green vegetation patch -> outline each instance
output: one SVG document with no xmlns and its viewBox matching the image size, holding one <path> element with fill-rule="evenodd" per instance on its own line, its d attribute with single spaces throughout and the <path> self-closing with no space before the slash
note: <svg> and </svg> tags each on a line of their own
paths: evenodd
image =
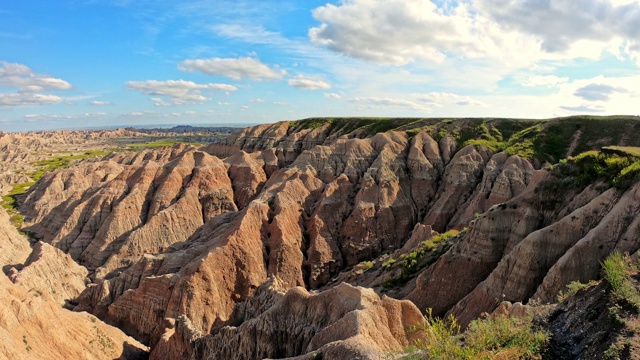
<svg viewBox="0 0 640 360">
<path fill-rule="evenodd" d="M 27 193 L 30 187 L 34 185 L 45 173 L 58 169 L 66 168 L 70 167 L 73 161 L 94 157 L 108 155 L 113 151 L 107 150 L 96 150 L 86 152 L 82 154 L 56 156 L 48 159 L 36 161 L 32 163 L 37 169 L 33 172 L 27 174 L 33 181 L 14 185 L 12 189 L 9 193 L 2 197 L 2 202 L 1 206 L 6 210 L 10 217 L 10 221 L 16 228 L 20 228 L 24 222 L 24 216 L 18 212 L 18 207 L 17 198 Z"/>
<path fill-rule="evenodd" d="M 557 302 L 562 302 L 569 298 L 573 296 L 581 290 L 599 284 L 599 282 L 593 280 L 586 283 L 582 283 L 578 281 L 574 281 L 568 284 L 564 291 L 560 291 L 557 297 Z"/>
<path fill-rule="evenodd" d="M 410 350 L 410 359 L 495 359 L 541 359 L 549 343 L 550 337 L 549 333 L 533 326 L 531 316 L 519 317 L 500 316 L 484 318 L 472 321 L 465 333 L 460 333 L 461 328 L 455 317 L 451 315 L 445 319 L 434 317 L 429 308 L 426 318 L 426 325 L 418 330 L 422 333 L 423 338 L 415 343 L 415 347 Z"/>
<path fill-rule="evenodd" d="M 632 156 L 640 158 L 640 147 L 620 146 L 607 146 L 602 148 L 603 153 L 604 152 L 616 154 L 624 156 Z"/>
<path fill-rule="evenodd" d="M 620 156 L 616 154 L 610 154 L 597 151 L 588 151 L 574 157 L 570 157 L 566 160 L 561 161 L 554 169 L 560 176 L 571 176 L 575 178 L 578 186 L 583 187 L 599 180 L 609 182 L 612 186 L 616 186 L 622 188 L 626 188 L 632 184 L 640 172 L 640 158 L 633 156 Z"/>
<path fill-rule="evenodd" d="M 445 233 L 433 237 L 420 243 L 413 251 L 401 255 L 399 259 L 390 258 L 382 264 L 381 269 L 388 270 L 395 266 L 400 266 L 401 272 L 400 276 L 385 282 L 384 287 L 389 288 L 404 285 L 410 278 L 421 270 L 437 261 L 441 256 L 453 246 L 454 240 L 462 233 L 456 230 L 450 230 Z"/>
<path fill-rule="evenodd" d="M 636 311 L 640 312 L 640 293 L 638 289 L 635 285 L 635 281 L 632 279 L 632 275 L 636 274 L 638 271 L 636 266 L 632 264 L 630 257 L 628 255 L 624 255 L 618 251 L 615 251 L 605 259 L 602 265 L 605 279 L 611 286 L 613 296 L 618 300 L 626 303 L 632 306 Z"/>
<path fill-rule="evenodd" d="M 162 147 L 168 147 L 172 146 L 176 144 L 183 143 L 189 145 L 199 145 L 199 143 L 193 142 L 183 142 L 178 140 L 168 139 L 162 139 L 160 140 L 155 140 L 147 142 L 137 143 L 131 143 L 127 145 L 127 149 L 134 151 L 141 151 L 147 149 L 154 149 Z"/>
</svg>

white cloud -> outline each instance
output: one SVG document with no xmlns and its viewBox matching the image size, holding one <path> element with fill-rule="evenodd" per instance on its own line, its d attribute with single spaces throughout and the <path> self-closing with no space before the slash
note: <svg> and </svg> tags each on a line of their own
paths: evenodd
<svg viewBox="0 0 640 360">
<path fill-rule="evenodd" d="M 321 24 L 309 31 L 309 37 L 313 43 L 353 57 L 385 64 L 403 65 L 420 60 L 438 64 L 451 56 L 470 58 L 494 57 L 503 58 L 503 62 L 514 62 L 504 53 L 517 53 L 518 61 L 522 61 L 536 46 L 536 39 L 523 37 L 515 32 L 502 29 L 494 22 L 489 21 L 474 11 L 471 5 L 461 1 L 457 6 L 448 5 L 443 10 L 430 0 L 391 0 L 383 1 L 361 0 L 343 1 L 339 6 L 329 4 L 315 9 L 312 14 Z"/>
<path fill-rule="evenodd" d="M 614 93 L 625 93 L 629 92 L 625 89 L 605 84 L 592 83 L 577 89 L 574 93 L 574 95 L 588 101 L 608 101 Z"/>
<path fill-rule="evenodd" d="M 258 98 L 250 100 L 249 99 L 250 102 L 255 103 L 264 103 L 265 101 L 265 100 Z"/>
<path fill-rule="evenodd" d="M 112 103 L 108 101 L 92 101 L 88 104 L 95 106 L 103 106 L 112 105 Z"/>
<path fill-rule="evenodd" d="M 63 98 L 55 95 L 45 94 L 41 94 L 42 91 L 49 90 L 67 90 L 73 87 L 69 83 L 61 79 L 55 78 L 48 75 L 36 74 L 26 65 L 16 63 L 0 62 L 0 87 L 14 88 L 19 91 L 16 93 L 0 93 L 0 106 L 25 106 L 49 104 L 63 102 Z"/>
<path fill-rule="evenodd" d="M 303 90 L 316 90 L 329 89 L 332 87 L 327 82 L 320 80 L 307 77 L 303 75 L 298 75 L 297 77 L 289 80 L 288 83 L 292 87 Z"/>
<path fill-rule="evenodd" d="M 640 32 L 638 26 L 640 22 L 640 5 L 639 1 L 585 0 L 578 1 L 570 0 L 538 1 L 485 0 L 476 0 L 479 9 L 496 21 L 507 27 L 516 28 L 525 33 L 532 34 L 541 39 L 542 50 L 551 53 L 570 51 L 581 39 L 605 44 L 616 39 L 627 39 L 634 42 L 640 41 Z"/>
<path fill-rule="evenodd" d="M 403 65 L 414 62 L 439 63 L 446 59 L 489 59 L 513 68 L 527 67 L 543 59 L 558 60 L 581 58 L 598 59 L 605 50 L 621 58 L 623 53 L 640 62 L 640 2 L 617 0 L 564 0 L 542 1 L 487 0 L 434 1 L 425 0 L 345 0 L 336 5 L 328 4 L 314 9 L 313 16 L 320 24 L 310 29 L 308 34 L 312 43 L 352 57 L 384 64 Z"/>
<path fill-rule="evenodd" d="M 527 87 L 536 87 L 541 86 L 552 87 L 569 81 L 569 77 L 560 77 L 553 75 L 538 75 L 536 76 L 532 76 L 522 81 L 520 85 Z"/>
<path fill-rule="evenodd" d="M 324 93 L 324 95 L 326 98 L 333 99 L 341 99 L 341 95 L 337 93 Z"/>
<path fill-rule="evenodd" d="M 424 102 L 431 106 L 439 106 L 439 107 L 447 105 L 468 106 L 486 106 L 483 102 L 473 99 L 467 96 L 461 96 L 456 94 L 440 92 L 433 92 L 431 93 L 414 95 L 417 100 Z"/>
<path fill-rule="evenodd" d="M 352 102 L 356 103 L 365 104 L 369 106 L 380 107 L 398 107 L 409 108 L 423 112 L 431 113 L 431 109 L 428 107 L 413 101 L 403 99 L 387 97 L 357 97 L 350 100 Z"/>
<path fill-rule="evenodd" d="M 236 80 L 240 80 L 244 78 L 252 80 L 260 80 L 281 79 L 287 72 L 279 69 L 273 69 L 264 64 L 257 59 L 249 57 L 242 57 L 240 58 L 218 58 L 204 59 L 186 60 L 179 63 L 178 68 L 183 71 L 195 72 L 196 71 L 211 75 L 221 75 Z"/>
<path fill-rule="evenodd" d="M 92 113 L 88 113 L 68 115 L 56 114 L 27 114 L 23 116 L 25 120 L 30 122 L 41 121 L 54 121 L 77 120 L 85 120 L 100 119 L 105 117 L 110 114 L 103 112 L 94 112 Z"/>
<path fill-rule="evenodd" d="M 591 113 L 605 112 L 605 108 L 601 105 L 580 105 L 578 106 L 560 106 L 561 109 L 571 112 L 580 113 L 588 112 Z"/>
<path fill-rule="evenodd" d="M 141 92 L 145 94 L 155 96 L 150 100 L 157 106 L 161 106 L 180 105 L 188 103 L 198 103 L 212 100 L 202 94 L 202 90 L 222 91 L 226 92 L 238 90 L 236 86 L 225 84 L 216 84 L 212 83 L 204 84 L 198 84 L 191 81 L 179 80 L 158 81 L 154 80 L 146 81 L 130 81 L 126 83 L 127 87 L 132 90 Z"/>
<path fill-rule="evenodd" d="M 21 64 L 4 62 L 0 62 L 2 65 L 0 68 L 0 86 L 5 87 L 18 88 L 21 92 L 28 93 L 39 92 L 45 90 L 66 90 L 71 88 L 73 86 L 66 81 L 46 75 L 39 74 L 35 74 L 28 66 Z"/>
<path fill-rule="evenodd" d="M 58 103 L 65 101 L 60 96 L 44 94 L 28 93 L 0 93 L 0 106 L 21 106 L 40 105 Z"/>
</svg>

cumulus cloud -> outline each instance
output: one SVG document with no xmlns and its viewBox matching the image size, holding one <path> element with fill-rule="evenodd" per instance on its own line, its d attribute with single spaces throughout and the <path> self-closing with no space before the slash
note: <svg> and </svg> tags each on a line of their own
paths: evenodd
<svg viewBox="0 0 640 360">
<path fill-rule="evenodd" d="M 536 76 L 532 76 L 528 78 L 521 82 L 521 85 L 527 87 L 536 87 L 541 86 L 552 87 L 569 81 L 569 77 L 560 77 L 553 75 L 538 75 Z"/>
<path fill-rule="evenodd" d="M 353 102 L 371 106 L 394 107 L 400 107 L 409 108 L 420 111 L 425 112 L 431 112 L 430 108 L 419 103 L 410 100 L 387 97 L 357 97 L 350 100 Z"/>
<path fill-rule="evenodd" d="M 341 95 L 337 93 L 324 93 L 324 95 L 326 98 L 333 99 L 341 99 Z"/>
<path fill-rule="evenodd" d="M 210 75 L 221 75 L 236 80 L 241 80 L 245 78 L 252 80 L 262 80 L 281 79 L 287 72 L 279 69 L 273 69 L 263 63 L 257 59 L 249 57 L 242 57 L 240 58 L 220 58 L 202 59 L 186 60 L 178 64 L 178 68 L 183 71 L 194 72 L 201 72 Z"/>
<path fill-rule="evenodd" d="M 608 101 L 613 93 L 625 93 L 628 91 L 626 89 L 615 87 L 610 85 L 593 83 L 580 88 L 575 91 L 574 95 L 588 101 Z"/>
<path fill-rule="evenodd" d="M 427 0 L 391 0 L 383 1 L 361 0 L 343 1 L 339 6 L 330 4 L 314 9 L 313 15 L 320 25 L 311 29 L 308 35 L 313 43 L 353 57 L 387 64 L 402 65 L 420 60 L 431 62 L 441 62 L 451 54 L 457 54 L 470 58 L 489 56 L 497 56 L 514 47 L 522 54 L 530 53 L 526 49 L 536 46 L 534 39 L 523 39 L 520 35 L 513 32 L 501 31 L 497 23 L 488 21 L 472 9 L 470 4 L 463 2 L 454 7 L 440 8 L 434 2 Z"/>
<path fill-rule="evenodd" d="M 92 101 L 88 104 L 95 106 L 103 106 L 112 105 L 112 103 L 108 101 Z"/>
<path fill-rule="evenodd" d="M 640 62 L 640 3 L 636 1 L 610 0 L 586 0 L 582 1 L 566 0 L 541 1 L 486 0 L 437 1 L 427 0 L 344 0 L 337 5 L 329 4 L 314 9 L 313 16 L 320 24 L 310 29 L 308 35 L 313 43 L 352 57 L 385 64 L 403 65 L 417 61 L 440 62 L 448 58 L 489 58 L 510 66 L 523 67 L 542 59 L 554 60 L 583 57 L 596 58 L 607 50 L 617 55 L 622 51 Z"/>
<path fill-rule="evenodd" d="M 0 93 L 0 106 L 25 106 L 49 104 L 63 102 L 64 98 L 54 95 L 40 93 L 46 90 L 69 90 L 72 86 L 68 82 L 48 75 L 36 74 L 27 66 L 22 64 L 4 62 L 0 62 L 0 87 L 4 87 L 17 89 L 18 93 Z"/>
<path fill-rule="evenodd" d="M 605 110 L 606 109 L 602 106 L 594 105 L 581 105 L 577 106 L 561 106 L 560 108 L 571 112 L 582 113 L 586 112 L 593 113 L 604 112 Z"/>
<path fill-rule="evenodd" d="M 303 90 L 316 90 L 329 89 L 332 87 L 327 82 L 320 80 L 307 77 L 303 75 L 298 75 L 297 77 L 289 80 L 288 83 L 292 87 Z"/>
<path fill-rule="evenodd" d="M 0 106 L 21 106 L 40 105 L 58 103 L 65 101 L 60 96 L 44 94 L 28 93 L 0 93 Z"/>
<path fill-rule="evenodd" d="M 216 84 L 212 83 L 204 84 L 198 84 L 191 81 L 179 80 L 171 80 L 165 81 L 150 80 L 146 81 L 130 81 L 126 83 L 127 87 L 132 90 L 141 92 L 145 94 L 154 96 L 151 100 L 157 106 L 161 106 L 180 105 L 188 103 L 198 103 L 212 100 L 202 94 L 202 90 L 219 91 L 229 92 L 237 90 L 236 86 L 225 84 Z"/>
<path fill-rule="evenodd" d="M 459 106 L 486 106 L 485 104 L 477 100 L 471 98 L 467 96 L 461 96 L 456 94 L 440 92 L 434 92 L 426 94 L 419 94 L 415 95 L 415 98 L 432 106 L 458 105 Z"/>
<path fill-rule="evenodd" d="M 571 49 L 572 45 L 581 40 L 590 40 L 600 42 L 607 42 L 617 37 L 634 41 L 640 40 L 640 5 L 637 1 L 601 0 L 583 0 L 579 1 L 569 0 L 538 1 L 486 0 L 476 1 L 479 8 L 493 19 L 505 25 L 518 29 L 523 32 L 537 36 L 542 42 L 542 48 L 548 52 L 563 52 Z"/>
</svg>

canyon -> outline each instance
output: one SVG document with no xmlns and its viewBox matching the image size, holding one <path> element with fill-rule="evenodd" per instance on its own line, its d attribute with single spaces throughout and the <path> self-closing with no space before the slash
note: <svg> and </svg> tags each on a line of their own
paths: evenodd
<svg viewBox="0 0 640 360">
<path fill-rule="evenodd" d="M 34 183 L 23 193 L 12 195 L 17 213 L 25 219 L 16 226 L 4 209 L 0 209 L 0 259 L 3 266 L 0 329 L 5 335 L 0 351 L 5 358 L 99 358 L 204 359 L 318 359 L 399 357 L 422 336 L 414 328 L 424 326 L 427 308 L 437 317 L 455 316 L 463 328 L 484 314 L 496 311 L 502 302 L 552 304 L 569 283 L 601 279 L 601 262 L 614 251 L 635 255 L 640 248 L 640 179 L 636 176 L 638 158 L 627 150 L 640 146 L 640 120 L 636 117 L 578 117 L 546 120 L 480 119 L 309 119 L 248 127 L 206 145 L 177 144 L 158 148 L 112 151 L 107 139 L 140 137 L 132 130 L 67 133 L 0 134 L 2 195 L 9 194 L 21 184 Z M 64 166 L 33 176 L 51 148 L 87 154 Z M 603 163 L 612 167 L 596 171 Z"/>
</svg>

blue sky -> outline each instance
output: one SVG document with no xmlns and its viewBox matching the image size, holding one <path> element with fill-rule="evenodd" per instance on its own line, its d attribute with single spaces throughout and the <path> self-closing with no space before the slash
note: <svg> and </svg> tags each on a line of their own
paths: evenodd
<svg viewBox="0 0 640 360">
<path fill-rule="evenodd" d="M 250 1 L 158 0 L 71 0 L 45 1 L 19 0 L 0 3 L 0 131 L 152 124 L 241 124 L 271 122 L 317 116 L 393 116 L 442 117 L 479 116 L 539 118 L 577 114 L 640 114 L 640 1 L 630 0 L 457 0 L 346 0 L 333 2 L 309 0 Z"/>
</svg>

